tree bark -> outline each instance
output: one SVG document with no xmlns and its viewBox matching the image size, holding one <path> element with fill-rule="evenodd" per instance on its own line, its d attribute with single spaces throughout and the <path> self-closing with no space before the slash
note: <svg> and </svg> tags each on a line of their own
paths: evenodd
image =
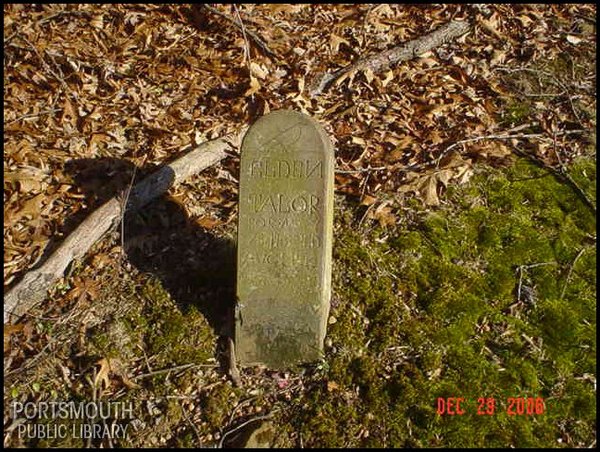
<svg viewBox="0 0 600 452">
<path fill-rule="evenodd" d="M 72 261 L 85 255 L 89 248 L 106 234 L 117 227 L 123 216 L 123 203 L 115 196 L 88 216 L 65 240 L 43 265 L 27 273 L 21 281 L 4 295 L 4 324 L 16 320 L 37 304 L 45 299 L 47 291 L 63 275 L 65 270 Z M 219 139 L 204 143 L 168 165 L 164 166 L 133 187 L 127 200 L 127 211 L 134 212 L 156 198 L 162 195 L 172 186 L 218 162 L 227 156 L 227 151 L 239 148 L 241 133 L 228 135 Z"/>
<path fill-rule="evenodd" d="M 369 69 L 374 73 L 384 71 L 401 62 L 409 60 L 464 34 L 470 29 L 470 24 L 465 21 L 451 21 L 432 32 L 426 35 L 380 53 L 360 59 L 354 63 L 331 74 L 327 72 L 321 76 L 316 78 L 310 90 L 311 96 L 315 97 L 325 92 L 339 79 L 343 76 L 352 72 Z"/>
</svg>

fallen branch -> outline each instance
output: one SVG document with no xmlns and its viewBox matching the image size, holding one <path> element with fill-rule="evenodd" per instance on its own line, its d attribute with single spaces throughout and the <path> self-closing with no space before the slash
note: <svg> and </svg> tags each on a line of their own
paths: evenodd
<svg viewBox="0 0 600 452">
<path fill-rule="evenodd" d="M 17 319 L 45 298 L 47 292 L 57 280 L 63 276 L 65 270 L 72 261 L 85 255 L 89 248 L 107 233 L 116 229 L 121 220 L 123 207 L 118 198 L 114 197 L 88 216 L 84 222 L 74 230 L 42 266 L 27 273 L 19 283 L 4 295 L 4 324 Z M 154 199 L 162 195 L 172 186 L 218 162 L 227 156 L 227 151 L 239 148 L 239 138 L 243 135 L 243 131 L 239 134 L 231 134 L 216 140 L 204 143 L 170 164 L 165 166 L 134 186 L 129 195 L 126 209 L 131 212 L 135 212 Z"/>
<path fill-rule="evenodd" d="M 331 74 L 327 73 L 315 79 L 310 90 L 311 96 L 315 97 L 327 91 L 334 83 L 342 78 L 358 71 L 369 69 L 374 73 L 383 71 L 388 69 L 394 65 L 411 59 L 427 52 L 443 44 L 468 32 L 470 28 L 470 24 L 465 21 L 451 21 L 432 32 L 422 37 L 412 40 L 407 43 L 392 48 L 383 52 L 360 59 L 356 62 Z"/>
</svg>

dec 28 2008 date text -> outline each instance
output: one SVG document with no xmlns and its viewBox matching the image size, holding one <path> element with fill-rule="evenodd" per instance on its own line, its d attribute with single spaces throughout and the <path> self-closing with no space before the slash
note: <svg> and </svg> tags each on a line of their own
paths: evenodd
<svg viewBox="0 0 600 452">
<path fill-rule="evenodd" d="M 544 399 L 540 397 L 508 397 L 504 403 L 500 405 L 495 398 L 481 397 L 477 399 L 477 408 L 475 412 L 478 415 L 494 415 L 500 412 L 505 412 L 508 416 L 535 415 L 543 415 L 546 409 Z M 439 415 L 463 415 L 471 412 L 469 403 L 465 398 L 459 397 L 437 397 L 436 413 Z"/>
</svg>

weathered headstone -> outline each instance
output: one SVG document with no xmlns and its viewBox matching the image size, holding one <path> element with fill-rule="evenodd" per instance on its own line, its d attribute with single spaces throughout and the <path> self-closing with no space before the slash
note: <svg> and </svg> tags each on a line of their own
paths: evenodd
<svg viewBox="0 0 600 452">
<path fill-rule="evenodd" d="M 272 368 L 282 368 L 316 360 L 321 356 L 329 311 L 331 284 L 331 256 L 332 248 L 334 151 L 330 140 L 320 125 L 309 116 L 293 111 L 279 110 L 262 117 L 247 132 L 242 142 L 239 199 L 238 252 L 236 330 L 236 353 L 241 365 L 262 364 Z"/>
</svg>

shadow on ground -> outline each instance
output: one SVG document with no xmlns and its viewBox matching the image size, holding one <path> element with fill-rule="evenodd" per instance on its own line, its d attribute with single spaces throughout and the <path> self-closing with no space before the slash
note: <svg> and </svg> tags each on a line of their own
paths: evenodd
<svg viewBox="0 0 600 452">
<path fill-rule="evenodd" d="M 184 208 L 164 194 L 134 213 L 128 212 L 125 216 L 124 238 L 125 250 L 129 262 L 142 272 L 151 274 L 158 278 L 183 314 L 194 305 L 206 318 L 217 336 L 230 336 L 232 332 L 236 269 L 235 264 L 235 244 L 231 241 L 214 236 L 189 218 Z M 79 159 L 70 161 L 65 168 L 85 195 L 87 204 L 92 208 L 96 208 L 114 196 L 126 190 L 130 183 L 135 168 L 131 163 L 111 158 L 95 159 Z M 156 168 L 137 168 L 136 173 L 136 182 L 153 172 Z"/>
</svg>

